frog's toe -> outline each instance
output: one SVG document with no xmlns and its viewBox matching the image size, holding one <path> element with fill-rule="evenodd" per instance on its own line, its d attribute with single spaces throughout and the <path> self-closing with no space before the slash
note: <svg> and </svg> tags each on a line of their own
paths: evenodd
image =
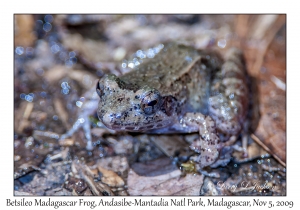
<svg viewBox="0 0 300 210">
<path fill-rule="evenodd" d="M 200 154 L 198 157 L 197 162 L 199 162 L 201 168 L 203 168 L 212 164 L 218 159 L 219 155 L 219 150 L 217 145 L 211 144 L 210 145 L 210 141 L 202 140 L 204 139 L 201 139 L 194 141 L 190 147 L 191 149 Z"/>
</svg>

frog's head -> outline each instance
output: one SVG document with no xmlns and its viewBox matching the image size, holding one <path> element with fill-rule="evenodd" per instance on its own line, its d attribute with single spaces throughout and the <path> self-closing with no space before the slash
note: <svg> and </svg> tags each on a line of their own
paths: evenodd
<svg viewBox="0 0 300 210">
<path fill-rule="evenodd" d="M 171 96 L 163 96 L 154 88 L 146 86 L 141 87 L 135 84 L 130 84 L 126 83 L 113 74 L 103 76 L 99 81 L 96 88 L 96 89 L 100 99 L 99 107 L 97 112 L 100 120 L 109 128 L 115 130 L 138 131 L 143 131 L 167 127 L 173 123 L 177 118 L 176 107 L 177 109 L 177 102 L 175 98 Z"/>
</svg>

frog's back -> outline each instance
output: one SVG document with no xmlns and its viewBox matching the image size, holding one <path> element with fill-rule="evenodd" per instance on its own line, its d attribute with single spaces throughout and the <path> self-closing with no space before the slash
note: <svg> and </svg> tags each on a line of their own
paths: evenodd
<svg viewBox="0 0 300 210">
<path fill-rule="evenodd" d="M 144 59 L 143 63 L 135 67 L 135 69 L 120 78 L 124 81 L 130 81 L 130 83 L 139 86 L 148 86 L 157 89 L 162 96 L 170 95 L 175 97 L 178 101 L 179 105 L 184 105 L 182 112 L 191 111 L 200 111 L 206 114 L 207 110 L 207 103 L 209 95 L 209 89 L 212 72 L 211 64 L 210 62 L 212 55 L 197 50 L 192 47 L 174 43 L 170 43 L 165 45 L 163 49 L 153 58 L 149 59 Z"/>
<path fill-rule="evenodd" d="M 153 58 L 147 58 L 142 61 L 144 62 L 134 68 L 136 69 L 126 74 L 120 78 L 124 81 L 129 81 L 133 84 L 137 84 L 138 86 L 142 86 L 146 85 L 158 89 L 163 95 L 170 94 L 170 86 L 174 85 L 177 79 L 181 79 L 183 74 L 184 74 L 188 71 L 188 67 L 194 63 L 199 57 L 198 51 L 191 47 L 186 46 L 173 43 L 165 45 L 163 49 Z"/>
</svg>

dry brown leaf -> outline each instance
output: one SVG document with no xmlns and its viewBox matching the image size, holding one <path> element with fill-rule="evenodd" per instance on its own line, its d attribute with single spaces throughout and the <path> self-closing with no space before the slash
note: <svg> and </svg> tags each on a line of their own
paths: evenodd
<svg viewBox="0 0 300 210">
<path fill-rule="evenodd" d="M 126 157 L 116 156 L 114 157 L 112 157 L 102 158 L 97 161 L 97 165 L 99 168 L 99 166 L 104 168 L 108 170 L 111 170 L 117 172 L 124 173 L 127 169 L 128 171 L 129 166 Z"/>
<path fill-rule="evenodd" d="M 257 78 L 258 82 L 258 93 L 259 101 L 260 119 L 257 128 L 253 134 L 258 138 L 254 138 L 254 140 L 259 139 L 260 142 L 270 150 L 272 155 L 281 163 L 285 166 L 286 158 L 286 92 L 285 88 L 286 76 L 286 53 L 285 49 L 286 45 L 285 38 L 285 25 L 283 24 L 280 30 L 272 40 L 269 47 L 264 56 L 264 61 L 261 67 L 261 71 Z M 286 17 L 279 16 L 281 19 Z"/>
<path fill-rule="evenodd" d="M 128 175 L 128 191 L 130 195 L 186 195 L 184 196 L 191 195 L 199 195 L 201 186 L 202 186 L 204 176 L 196 174 L 197 175 L 188 174 L 184 177 L 181 176 L 182 172 L 180 170 L 176 170 L 166 174 L 152 177 L 140 176 L 131 169 Z"/>
<path fill-rule="evenodd" d="M 36 39 L 35 33 L 33 33 L 33 30 L 35 25 L 33 15 L 15 15 L 15 39 L 15 45 L 26 46 L 26 47 L 33 46 L 34 42 Z"/>
<path fill-rule="evenodd" d="M 70 49 L 76 50 L 78 52 L 86 59 L 93 63 L 104 62 L 102 61 L 107 61 L 113 57 L 113 50 L 108 47 L 105 43 L 89 39 L 85 39 L 79 34 L 62 34 L 62 41 L 63 45 Z M 108 53 L 110 54 L 105 54 Z"/>
<path fill-rule="evenodd" d="M 65 108 L 62 101 L 58 99 L 54 99 L 54 106 L 55 110 L 62 121 L 62 122 L 67 129 L 70 129 L 71 126 L 68 121 L 69 118 L 68 113 Z"/>
<path fill-rule="evenodd" d="M 117 175 L 114 171 L 104 169 L 103 167 L 98 166 L 98 170 L 102 173 L 101 181 L 106 184 L 112 187 L 119 187 L 124 186 L 125 183 L 121 177 Z"/>
<path fill-rule="evenodd" d="M 154 136 L 150 136 L 151 141 L 161 150 L 169 157 L 173 157 L 179 154 L 181 155 L 179 156 L 187 156 L 192 154 L 192 152 L 189 148 L 189 144 L 184 140 L 184 136 L 182 135 L 152 135 Z M 172 144 L 169 143 L 172 142 Z"/>
</svg>

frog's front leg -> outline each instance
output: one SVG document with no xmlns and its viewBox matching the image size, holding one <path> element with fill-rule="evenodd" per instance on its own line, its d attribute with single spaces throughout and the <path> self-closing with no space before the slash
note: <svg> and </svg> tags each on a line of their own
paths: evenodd
<svg viewBox="0 0 300 210">
<path fill-rule="evenodd" d="M 90 127 L 89 116 L 93 114 L 96 110 L 98 106 L 99 100 L 98 96 L 94 88 L 92 88 L 84 95 L 85 101 L 81 107 L 80 111 L 79 109 L 79 114 L 76 121 L 71 128 L 65 134 L 61 135 L 60 140 L 61 141 L 62 141 L 67 138 L 70 137 L 82 127 L 87 141 L 86 149 L 88 150 L 92 150 L 93 149 L 91 131 Z"/>
<path fill-rule="evenodd" d="M 182 119 L 181 119 L 179 124 L 174 125 L 178 130 L 182 129 L 188 132 L 194 132 L 198 131 L 200 135 L 200 139 L 193 142 L 191 146 L 190 145 L 191 149 L 199 153 L 198 162 L 200 163 L 200 167 L 203 168 L 214 163 L 217 159 L 219 155 L 219 151 L 221 147 L 221 143 L 219 137 L 217 133 L 215 121 L 209 116 L 204 115 L 200 113 L 186 113 Z"/>
<path fill-rule="evenodd" d="M 70 137 L 82 127 L 84 131 L 85 136 L 87 141 L 86 149 L 88 150 L 92 150 L 93 149 L 91 133 L 90 124 L 88 117 L 89 116 L 84 116 L 79 118 L 78 118 L 70 130 L 69 130 L 58 139 L 61 141 L 62 141 L 65 139 Z"/>
</svg>

